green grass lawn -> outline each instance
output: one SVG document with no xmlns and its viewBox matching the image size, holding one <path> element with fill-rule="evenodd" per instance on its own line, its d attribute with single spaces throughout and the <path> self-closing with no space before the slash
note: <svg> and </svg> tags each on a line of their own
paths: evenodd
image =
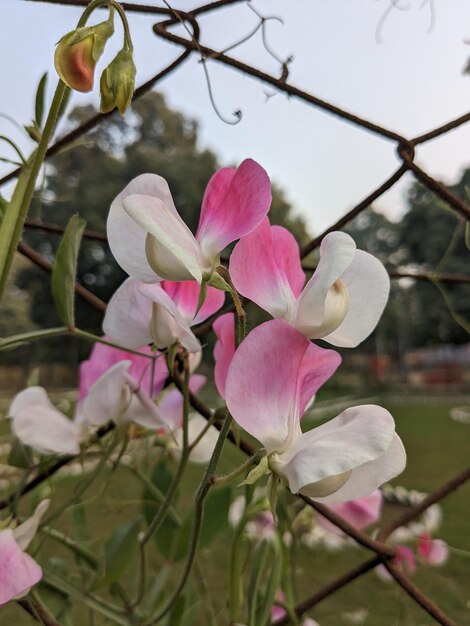
<svg viewBox="0 0 470 626">
<path fill-rule="evenodd" d="M 408 467 L 395 483 L 429 493 L 469 463 L 470 426 L 452 421 L 449 416 L 450 405 L 444 402 L 417 406 L 389 403 L 387 407 L 395 417 L 398 431 L 405 444 L 408 456 Z M 470 483 L 451 495 L 442 503 L 443 521 L 438 536 L 444 539 L 454 548 L 447 563 L 439 568 L 420 566 L 414 580 L 460 626 L 470 626 Z M 372 626 L 421 626 L 434 624 L 433 620 L 417 606 L 393 583 L 384 583 L 371 572 L 319 604 L 310 614 L 323 626 L 338 626 L 357 623 Z M 127 470 L 122 469 L 108 475 L 102 490 L 90 489 L 82 496 L 87 505 L 88 528 L 95 540 L 85 544 L 98 556 L 111 529 L 131 518 L 139 511 L 142 486 Z M 191 582 L 191 602 L 195 603 L 190 612 L 187 624 L 208 624 L 202 604 L 198 599 L 201 579 L 205 582 L 219 616 L 213 623 L 229 624 L 223 608 L 228 583 L 227 564 L 230 546 L 230 531 L 225 529 L 199 558 L 197 575 Z M 350 547 L 334 552 L 318 547 L 315 551 L 305 548 L 299 553 L 297 585 L 298 601 L 310 595 L 334 578 L 369 557 L 370 553 L 361 548 Z M 27 626 L 36 623 L 15 605 L 0 609 L 0 626 Z M 67 552 L 49 538 L 40 542 L 40 561 L 45 562 L 53 553 L 56 558 L 56 567 L 61 568 L 58 558 L 73 560 Z M 78 479 L 68 478 L 54 482 L 43 491 L 50 489 L 57 494 L 56 506 L 77 487 Z M 191 469 L 181 496 L 182 510 L 191 511 L 191 493 L 201 474 L 200 469 Z M 64 512 L 57 520 L 57 526 L 67 533 L 77 527 L 77 510 Z M 76 608 L 74 626 L 100 625 L 110 623 L 99 616 L 89 623 L 89 613 Z M 227 445 L 222 469 L 226 470 L 241 457 Z M 164 571 L 164 563 L 155 550 L 149 558 L 157 573 Z M 131 595 L 134 588 L 136 571 L 130 570 L 127 579 Z M 385 515 L 398 512 L 390 507 Z M 365 617 L 361 619 L 360 609 Z"/>
</svg>

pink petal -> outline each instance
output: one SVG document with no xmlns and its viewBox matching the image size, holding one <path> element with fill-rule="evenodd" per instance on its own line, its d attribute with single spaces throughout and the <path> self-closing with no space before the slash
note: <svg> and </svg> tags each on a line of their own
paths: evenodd
<svg viewBox="0 0 470 626">
<path fill-rule="evenodd" d="M 97 342 L 93 346 L 89 358 L 80 364 L 79 385 L 79 401 L 83 400 L 89 389 L 111 366 L 120 361 L 127 360 L 132 362 L 128 373 L 137 380 L 144 389 L 149 390 L 150 386 L 151 365 L 152 361 L 144 356 L 140 357 L 135 354 Z M 156 394 L 161 390 L 168 374 L 168 370 L 162 354 L 155 362 L 153 393 Z M 152 352 L 149 346 L 138 347 L 139 352 L 146 354 L 151 354 Z"/>
<path fill-rule="evenodd" d="M 13 532 L 10 529 L 0 531 L 0 606 L 19 596 L 25 595 L 33 586 L 39 582 L 42 577 L 42 572 L 41 568 L 32 557 L 21 551 L 14 538 Z"/>
<path fill-rule="evenodd" d="M 403 545 L 398 545 L 397 548 L 396 555 L 393 561 L 394 565 L 409 575 L 413 575 L 416 570 L 416 561 L 414 553 L 410 547 Z"/>
<path fill-rule="evenodd" d="M 449 554 L 448 545 L 444 541 L 439 539 L 433 540 L 431 538 L 428 534 L 423 533 L 418 539 L 417 550 L 418 556 L 427 563 L 434 566 L 438 566 L 444 563 L 447 559 Z"/>
<path fill-rule="evenodd" d="M 145 252 L 146 230 L 127 214 L 123 205 L 125 199 L 131 195 L 140 194 L 157 198 L 167 206 L 170 211 L 176 214 L 176 210 L 166 181 L 161 177 L 154 174 L 143 174 L 132 180 L 115 199 L 111 206 L 107 222 L 107 232 L 109 245 L 114 256 L 122 268 L 131 276 L 145 282 L 155 282 L 159 279 L 148 263 Z"/>
<path fill-rule="evenodd" d="M 214 258 L 230 243 L 247 234 L 257 227 L 270 210 L 271 198 L 270 181 L 264 169 L 252 159 L 245 159 L 236 170 L 229 168 L 222 168 L 213 175 L 208 184 L 203 199 L 199 225 L 196 237 L 202 248 L 204 255 L 208 258 Z"/>
<path fill-rule="evenodd" d="M 307 350 L 302 360 L 301 366 L 299 370 L 298 384 L 300 396 L 300 417 L 304 414 L 306 408 L 318 390 L 334 373 L 341 363 L 341 356 L 336 352 L 332 350 L 322 348 L 310 342 Z"/>
<path fill-rule="evenodd" d="M 266 217 L 254 231 L 243 237 L 236 245 L 230 257 L 230 275 L 236 289 L 243 295 L 256 303 L 274 317 L 285 317 L 291 309 L 295 300 L 299 295 L 305 281 L 305 276 L 300 263 L 299 247 L 293 236 L 285 228 L 269 225 L 269 221 Z"/>
<path fill-rule="evenodd" d="M 203 305 L 199 311 L 196 317 L 194 317 L 197 308 L 201 287 L 196 281 L 184 281 L 180 282 L 164 281 L 160 284 L 164 290 L 171 298 L 182 315 L 191 326 L 195 325 L 204 321 L 222 307 L 225 299 L 224 291 L 208 286 L 207 289 L 206 297 Z"/>
<path fill-rule="evenodd" d="M 383 496 L 378 489 L 370 494 L 353 500 L 335 504 L 330 504 L 329 507 L 356 528 L 362 529 L 378 521 L 380 517 L 383 500 Z M 318 514 L 318 521 L 321 526 L 331 532 L 338 534 L 343 534 L 341 530 L 322 516 Z"/>
<path fill-rule="evenodd" d="M 214 347 L 213 355 L 215 363 L 214 374 L 215 383 L 220 396 L 225 399 L 225 388 L 228 370 L 235 352 L 235 315 L 232 313 L 227 313 L 217 318 L 213 324 L 213 329 L 217 337 L 217 341 Z"/>
<path fill-rule="evenodd" d="M 279 319 L 267 322 L 255 328 L 240 345 L 236 351 L 229 369 L 225 389 L 227 405 L 231 413 L 240 426 L 260 441 L 270 453 L 281 447 L 289 439 L 300 434 L 300 410 L 325 378 L 325 371 L 331 371 L 330 360 L 321 358 L 322 352 L 328 352 L 314 346 L 284 320 Z M 308 367 L 303 361 L 307 359 Z"/>
</svg>

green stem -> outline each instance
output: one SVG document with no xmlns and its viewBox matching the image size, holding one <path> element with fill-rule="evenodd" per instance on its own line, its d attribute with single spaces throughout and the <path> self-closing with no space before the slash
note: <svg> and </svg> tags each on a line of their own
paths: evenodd
<svg viewBox="0 0 470 626">
<path fill-rule="evenodd" d="M 222 484 L 230 482 L 237 478 L 246 472 L 250 467 L 258 462 L 266 453 L 265 449 L 261 448 L 252 456 L 240 466 L 231 472 L 225 475 L 221 476 L 212 476 L 211 480 L 213 484 Z"/>
<path fill-rule="evenodd" d="M 12 347 L 16 344 L 21 344 L 32 340 L 65 335 L 75 335 L 89 341 L 101 343 L 108 346 L 155 361 L 160 355 L 146 353 L 131 349 L 119 344 L 110 341 L 86 331 L 76 328 L 70 328 L 63 326 L 36 331 L 18 334 L 4 339 L 0 337 L 0 350 Z"/>
<path fill-rule="evenodd" d="M 11 201 L 8 206 L 0 226 L 0 299 L 2 298 L 6 284 L 14 253 L 17 247 L 23 227 L 24 221 L 28 212 L 35 188 L 36 181 L 41 167 L 44 161 L 49 141 L 53 133 L 61 108 L 62 102 L 68 88 L 63 82 L 59 80 L 40 140 L 37 148 L 28 160 L 21 173 Z"/>
<path fill-rule="evenodd" d="M 239 614 L 242 597 L 242 580 L 243 560 L 242 556 L 243 552 L 242 547 L 242 543 L 244 539 L 244 530 L 248 519 L 245 512 L 236 528 L 231 549 L 230 576 L 229 599 L 229 613 L 230 623 L 235 623 L 239 621 Z"/>
<path fill-rule="evenodd" d="M 169 488 L 164 501 L 140 541 L 141 545 L 145 545 L 151 539 L 154 534 L 160 527 L 163 522 L 176 494 L 178 488 L 182 478 L 189 458 L 188 435 L 189 397 L 189 380 L 190 376 L 188 356 L 186 352 L 185 357 L 185 368 L 183 386 L 183 406 L 184 410 L 183 421 L 183 449 L 177 471 Z"/>
<path fill-rule="evenodd" d="M 13 346 L 16 344 L 21 344 L 33 340 L 59 336 L 69 334 L 70 330 L 66 327 L 57 327 L 53 328 L 37 331 L 23 333 L 11 336 L 5 339 L 0 339 L 0 350 L 2 350 Z"/>
<path fill-rule="evenodd" d="M 197 549 L 203 518 L 203 510 L 204 500 L 209 490 L 212 485 L 211 478 L 215 471 L 228 433 L 231 425 L 232 418 L 228 415 L 220 431 L 215 448 L 201 483 L 196 494 L 195 501 L 195 513 L 190 546 L 183 571 L 182 575 L 169 599 L 160 611 L 144 624 L 150 626 L 162 619 L 170 610 L 184 588 L 192 568 Z"/>
<path fill-rule="evenodd" d="M 68 536 L 55 529 L 48 526 L 41 527 L 41 532 L 65 546 L 73 552 L 81 559 L 87 563 L 95 570 L 98 568 L 99 561 L 92 553 L 81 546 Z"/>
<path fill-rule="evenodd" d="M 257 626 L 257 620 L 256 620 L 258 604 L 258 595 L 262 578 L 265 573 L 264 570 L 266 560 L 268 555 L 269 545 L 266 541 L 263 541 L 259 549 L 256 561 L 256 569 L 250 582 L 249 609 L 249 617 L 248 626 Z"/>
<path fill-rule="evenodd" d="M 120 468 L 125 468 L 132 472 L 136 476 L 138 477 L 152 495 L 161 505 L 165 500 L 165 496 L 151 480 L 142 472 L 138 468 L 134 466 L 122 463 Z M 180 527 L 182 526 L 182 522 L 174 508 L 169 507 L 168 514 L 172 519 L 175 524 Z"/>
<path fill-rule="evenodd" d="M 23 165 L 26 165 L 26 160 L 24 156 L 18 147 L 12 140 L 7 137 L 3 135 L 0 135 L 0 139 L 10 145 L 15 151 L 19 157 Z"/>
</svg>

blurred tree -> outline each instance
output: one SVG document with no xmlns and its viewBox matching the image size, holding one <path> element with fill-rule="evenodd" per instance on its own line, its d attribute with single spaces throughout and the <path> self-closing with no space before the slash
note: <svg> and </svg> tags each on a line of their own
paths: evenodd
<svg viewBox="0 0 470 626">
<path fill-rule="evenodd" d="M 71 216 L 78 212 L 87 222 L 87 228 L 104 232 L 108 210 L 112 200 L 132 178 L 145 172 L 156 172 L 168 181 L 177 208 L 192 230 L 196 230 L 202 196 L 209 178 L 219 166 L 214 152 L 199 146 L 197 123 L 168 107 L 162 94 L 153 92 L 136 101 L 125 119 L 115 115 L 108 117 L 75 145 L 54 157 L 48 164 L 43 188 L 36 198 L 31 214 L 44 221 L 65 225 Z M 78 280 L 106 302 L 126 276 L 114 261 L 107 245 L 97 242 L 84 241 L 79 260 Z M 31 267 L 20 272 L 17 281 L 19 287 L 30 294 L 32 320 L 42 328 L 59 324 L 50 293 L 50 278 L 36 268 Z M 302 242 L 308 238 L 303 220 L 292 215 L 291 207 L 282 192 L 274 185 L 272 212 L 273 222 L 287 225 Z M 26 229 L 24 239 L 52 261 L 60 237 Z M 102 315 L 77 298 L 77 325 L 99 333 Z M 74 125 L 90 117 L 94 112 L 91 106 L 76 108 L 69 116 Z M 67 353 L 55 357 L 67 360 Z"/>
</svg>

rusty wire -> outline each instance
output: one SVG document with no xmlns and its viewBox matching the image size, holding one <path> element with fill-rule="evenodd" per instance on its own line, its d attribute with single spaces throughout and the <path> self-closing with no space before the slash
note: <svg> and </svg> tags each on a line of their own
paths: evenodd
<svg viewBox="0 0 470 626">
<path fill-rule="evenodd" d="M 415 138 L 408 139 L 391 130 L 353 114 L 288 83 L 284 74 L 279 79 L 224 53 L 199 44 L 200 27 L 195 16 L 233 4 L 241 0 L 219 0 L 195 8 L 187 12 L 139 4 L 121 3 L 125 10 L 138 13 L 165 15 L 167 19 L 152 26 L 156 35 L 183 48 L 183 52 L 169 65 L 136 90 L 135 97 L 139 97 L 176 68 L 193 53 L 202 54 L 206 60 L 221 63 L 254 78 L 362 129 L 393 143 L 402 164 L 392 175 L 334 224 L 309 242 L 302 250 L 302 259 L 318 247 L 326 234 L 343 227 L 380 197 L 409 171 L 425 186 L 444 201 L 461 217 L 470 219 L 470 207 L 444 185 L 421 168 L 415 161 L 415 147 L 436 138 L 470 121 L 470 112 Z M 341 588 L 362 576 L 382 562 L 398 585 L 438 623 L 448 626 L 456 626 L 454 622 L 404 574 L 393 566 L 394 547 L 385 541 L 394 530 L 416 518 L 431 505 L 437 503 L 470 479 L 470 467 L 467 467 L 428 496 L 419 504 L 412 507 L 381 530 L 376 539 L 351 526 L 342 518 L 323 505 L 304 498 L 305 503 L 315 509 L 357 542 L 375 553 L 373 557 L 338 577 L 295 607 L 294 612 L 298 617 Z M 54 155 L 100 122 L 107 114 L 96 114 L 50 146 L 46 157 Z M 53 464 L 26 484 L 21 491 L 0 502 L 0 509 L 8 506 L 12 498 L 27 493 L 46 480 L 75 458 L 67 457 Z M 436 280 L 467 283 L 470 276 L 449 274 L 438 275 L 431 272 L 410 272 L 399 268 L 390 272 L 392 278 L 410 277 L 419 280 Z M 50 263 L 35 251 L 24 244 L 20 244 L 19 251 L 41 268 L 50 271 Z M 182 20 L 190 24 L 192 35 L 190 40 L 171 33 L 167 28 Z M 98 310 L 103 311 L 106 305 L 78 283 L 75 290 Z M 209 418 L 212 412 L 197 396 L 191 394 L 191 406 L 203 416 Z M 24 226 L 61 234 L 63 227 L 27 221 Z M 73 6 L 86 6 L 89 0 L 28 0 Z M 231 441 L 248 455 L 254 451 L 248 442 L 230 436 Z M 199 337 L 210 330 L 215 316 L 197 328 Z M 21 169 L 15 169 L 0 179 L 0 185 L 16 177 Z M 105 241 L 105 236 L 99 233 L 86 232 L 85 237 L 94 240 Z M 272 622 L 271 626 L 282 626 L 289 624 L 289 617 L 285 616 Z M 174 380 L 178 387 L 181 382 L 176 375 Z M 230 309 L 228 305 L 218 315 Z"/>
</svg>

